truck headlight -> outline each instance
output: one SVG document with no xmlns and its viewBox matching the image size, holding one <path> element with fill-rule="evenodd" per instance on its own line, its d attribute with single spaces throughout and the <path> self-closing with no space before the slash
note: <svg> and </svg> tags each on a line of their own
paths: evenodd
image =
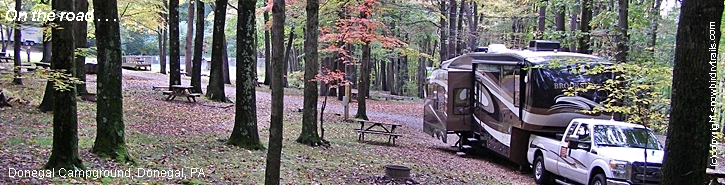
<svg viewBox="0 0 725 185">
<path fill-rule="evenodd" d="M 614 160 L 610 160 L 609 164 L 612 172 L 612 178 L 619 179 L 629 179 L 631 172 L 631 163 L 627 162 L 628 161 Z"/>
</svg>

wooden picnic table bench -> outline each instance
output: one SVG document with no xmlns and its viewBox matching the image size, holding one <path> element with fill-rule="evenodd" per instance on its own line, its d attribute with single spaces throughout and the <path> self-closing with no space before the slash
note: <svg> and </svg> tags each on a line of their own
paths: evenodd
<svg viewBox="0 0 725 185">
<path fill-rule="evenodd" d="M 364 134 L 375 134 L 384 135 L 388 136 L 388 143 L 392 143 L 395 146 L 395 139 L 402 136 L 402 134 L 395 133 L 395 129 L 400 126 L 400 124 L 388 123 L 364 120 L 354 120 L 360 124 L 360 128 L 353 129 L 359 133 L 358 141 L 364 141 Z M 390 129 L 387 128 L 390 127 Z"/>
<path fill-rule="evenodd" d="M 13 59 L 12 57 L 8 57 L 8 56 L 3 55 L 1 56 L 0 57 L 0 62 L 3 61 L 5 61 L 5 63 L 11 63 L 11 59 L 12 61 Z"/>
<path fill-rule="evenodd" d="M 166 99 L 167 101 L 174 100 L 177 96 L 181 96 L 186 97 L 189 102 L 196 102 L 195 98 L 201 96 L 201 94 L 199 93 L 193 93 L 191 92 L 192 86 L 176 85 L 172 85 L 169 89 L 168 91 L 163 91 L 163 95 L 167 95 Z"/>
</svg>

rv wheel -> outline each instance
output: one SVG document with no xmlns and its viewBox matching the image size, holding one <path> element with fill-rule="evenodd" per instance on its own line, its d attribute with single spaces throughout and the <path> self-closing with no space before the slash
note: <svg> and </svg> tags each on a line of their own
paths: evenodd
<svg viewBox="0 0 725 185">
<path fill-rule="evenodd" d="M 548 171 L 545 168 L 543 157 L 544 156 L 538 155 L 534 161 L 533 170 L 534 174 L 534 179 L 537 184 L 546 184 L 550 182 L 550 175 Z"/>
</svg>

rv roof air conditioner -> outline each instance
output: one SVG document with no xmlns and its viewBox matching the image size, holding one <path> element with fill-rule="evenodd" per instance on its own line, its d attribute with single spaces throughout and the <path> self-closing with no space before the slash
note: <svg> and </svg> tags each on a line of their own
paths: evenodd
<svg viewBox="0 0 725 185">
<path fill-rule="evenodd" d="M 506 47 L 504 44 L 490 44 L 488 47 L 488 53 L 497 53 L 508 49 Z"/>
<path fill-rule="evenodd" d="M 561 47 L 560 43 L 558 41 L 546 40 L 531 40 L 529 44 L 529 50 L 534 51 L 559 51 Z"/>
</svg>

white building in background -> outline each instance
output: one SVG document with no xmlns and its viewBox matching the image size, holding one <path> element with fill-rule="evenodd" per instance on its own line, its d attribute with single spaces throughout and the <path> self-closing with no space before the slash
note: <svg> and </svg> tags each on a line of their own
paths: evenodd
<svg viewBox="0 0 725 185">
<path fill-rule="evenodd" d="M 31 42 L 35 44 L 39 44 L 42 43 L 43 38 L 43 34 L 42 27 L 30 26 L 23 26 L 21 29 L 21 41 L 23 42 L 27 42 L 25 41 Z M 10 31 L 10 35 L 6 34 L 4 36 L 4 41 L 11 42 L 13 42 L 14 36 L 14 31 Z"/>
</svg>

